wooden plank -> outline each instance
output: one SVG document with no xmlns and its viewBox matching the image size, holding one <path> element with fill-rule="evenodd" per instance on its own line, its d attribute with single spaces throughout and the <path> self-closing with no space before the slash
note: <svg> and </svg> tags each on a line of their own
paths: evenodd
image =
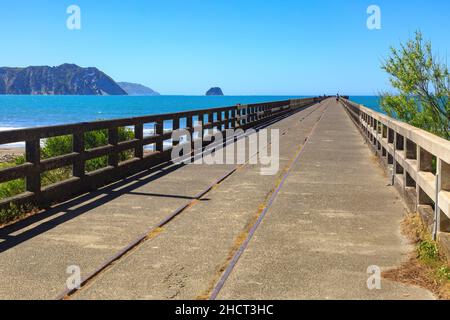
<svg viewBox="0 0 450 320">
<path fill-rule="evenodd" d="M 13 180 L 24 178 L 28 175 L 32 174 L 33 172 L 33 164 L 29 163 L 25 163 L 25 164 L 20 165 L 0 170 L 0 183 L 1 183 Z"/>
</svg>

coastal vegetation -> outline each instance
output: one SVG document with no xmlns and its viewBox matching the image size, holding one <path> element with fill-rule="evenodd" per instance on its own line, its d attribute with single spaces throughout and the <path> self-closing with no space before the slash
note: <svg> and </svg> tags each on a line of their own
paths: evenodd
<svg viewBox="0 0 450 320">
<path fill-rule="evenodd" d="M 72 136 L 59 136 L 46 139 L 41 150 L 41 158 L 46 159 L 70 153 L 72 152 Z M 45 172 L 41 176 L 41 186 L 47 186 L 65 180 L 71 177 L 73 169 L 69 166 Z M 87 150 L 106 145 L 108 144 L 108 130 L 98 130 L 85 133 L 85 148 Z M 19 179 L 0 184 L 0 200 L 14 196 L 25 191 L 25 179 Z M 32 208 L 29 206 L 20 207 L 14 206 L 10 206 L 10 208 L 0 210 L 0 225 L 16 219 Z M 107 156 L 101 157 L 86 161 L 86 171 L 91 172 L 107 166 L 108 160 Z M 127 128 L 119 128 L 119 142 L 134 139 L 134 132 Z M 8 162 L 0 163 L 0 169 L 16 166 L 25 163 L 25 156 L 18 156 L 14 161 Z M 122 151 L 119 155 L 119 161 L 125 161 L 133 157 L 133 151 Z"/>
<path fill-rule="evenodd" d="M 424 224 L 419 214 L 409 215 L 404 219 L 402 225 L 402 230 L 404 234 L 410 241 L 416 245 L 416 249 L 411 256 L 409 260 L 397 268 L 384 272 L 383 276 L 388 279 L 408 284 L 412 284 L 426 288 L 435 294 L 438 298 L 446 300 L 450 299 L 450 267 L 445 256 L 442 252 L 439 243 L 433 240 L 428 229 Z"/>
<path fill-rule="evenodd" d="M 439 57 L 433 53 L 431 42 L 424 40 L 421 32 L 417 31 L 414 38 L 402 43 L 399 48 L 391 48 L 391 56 L 383 62 L 382 68 L 389 74 L 390 83 L 397 92 L 393 93 L 383 93 L 380 102 L 382 109 L 390 116 L 432 133 L 448 140 L 450 139 L 450 75 L 447 64 L 443 63 Z M 450 267 L 438 243 L 432 239 L 430 232 L 423 222 L 419 214 L 411 214 L 406 217 L 403 226 L 403 231 L 416 246 L 416 251 L 409 261 L 399 268 L 387 272 L 383 275 L 389 279 L 417 285 L 427 288 L 443 299 L 450 299 Z M 433 159 L 432 168 L 436 171 L 436 159 Z"/>
<path fill-rule="evenodd" d="M 390 57 L 384 61 L 382 67 L 390 76 L 390 83 L 397 92 L 393 93 L 382 93 L 381 107 L 388 115 L 437 135 L 446 139 L 450 139 L 450 99 L 450 77 L 448 66 L 433 52 L 431 42 L 424 40 L 421 32 L 417 31 L 414 38 L 402 43 L 399 48 L 392 47 Z"/>
</svg>

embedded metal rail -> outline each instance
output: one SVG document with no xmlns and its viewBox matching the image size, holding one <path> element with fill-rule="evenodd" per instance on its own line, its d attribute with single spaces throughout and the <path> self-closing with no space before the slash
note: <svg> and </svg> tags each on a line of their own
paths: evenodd
<svg viewBox="0 0 450 320">
<path fill-rule="evenodd" d="M 313 134 L 317 126 L 320 122 L 328 108 L 328 106 L 322 111 L 321 115 L 307 136 L 294 157 L 285 169 L 285 173 L 275 189 L 255 222 L 250 229 L 245 240 L 239 247 L 226 267 L 219 280 L 210 294 L 209 300 L 215 300 L 218 296 L 242 255 L 248 246 L 256 231 L 268 212 L 277 197 L 285 182 L 289 176 L 294 166 L 299 160 L 303 152 L 306 145 Z"/>
<path fill-rule="evenodd" d="M 152 239 L 158 235 L 159 231 L 179 215 L 187 209 L 195 205 L 203 197 L 215 187 L 220 184 L 238 170 L 248 164 L 250 158 L 256 156 L 259 152 L 249 156 L 249 159 L 243 164 L 237 165 L 196 195 L 189 201 L 185 204 L 181 206 L 174 211 L 157 224 L 138 237 L 113 256 L 98 267 L 89 275 L 82 279 L 81 285 L 80 287 L 62 292 L 56 299 L 61 300 L 66 300 L 70 299 L 89 284 L 96 279 L 96 277 L 107 270 L 124 257 L 130 254 L 145 242 Z M 304 106 L 293 109 L 287 114 L 279 115 L 275 118 L 265 122 L 254 129 L 258 130 L 264 128 L 292 114 L 305 109 L 308 106 Z M 222 147 L 224 147 L 232 140 L 233 142 L 246 137 L 248 135 L 244 134 L 225 141 Z M 314 113 L 318 108 L 310 112 L 301 119 L 300 123 Z M 286 132 L 290 129 L 288 128 L 283 131 Z"/>
</svg>

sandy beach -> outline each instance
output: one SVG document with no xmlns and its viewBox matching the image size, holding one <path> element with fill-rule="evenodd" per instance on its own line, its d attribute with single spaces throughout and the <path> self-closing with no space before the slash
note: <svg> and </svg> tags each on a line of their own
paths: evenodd
<svg viewBox="0 0 450 320">
<path fill-rule="evenodd" d="M 25 151 L 24 148 L 0 148 L 0 162 L 9 162 L 14 161 L 14 159 L 18 156 L 19 156 L 23 155 Z"/>
</svg>

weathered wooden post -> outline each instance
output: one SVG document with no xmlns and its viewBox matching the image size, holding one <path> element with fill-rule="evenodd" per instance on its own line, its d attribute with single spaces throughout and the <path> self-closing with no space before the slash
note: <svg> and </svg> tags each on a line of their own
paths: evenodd
<svg viewBox="0 0 450 320">
<path fill-rule="evenodd" d="M 137 158 L 142 159 L 144 155 L 143 148 L 144 129 L 144 125 L 142 124 L 136 124 L 134 127 L 134 129 L 135 139 L 140 141 L 139 142 L 137 146 L 136 146 L 134 151 L 136 159 Z"/>
<path fill-rule="evenodd" d="M 172 135 L 178 130 L 180 129 L 180 119 L 179 117 L 175 117 L 173 120 L 172 125 Z M 179 145 L 179 139 L 182 137 L 179 137 L 179 133 L 178 135 L 177 133 L 178 139 L 177 141 L 172 141 L 172 146 L 174 147 L 178 145 Z"/>
<path fill-rule="evenodd" d="M 114 147 L 117 147 L 118 143 L 119 136 L 118 133 L 118 127 L 114 127 L 116 128 L 110 128 L 108 131 L 108 143 Z M 116 167 L 118 166 L 119 160 L 119 155 L 117 151 L 113 150 L 108 156 L 108 162 L 109 166 Z"/>
<path fill-rule="evenodd" d="M 85 175 L 85 166 L 84 155 L 85 151 L 84 136 L 84 132 L 76 132 L 73 136 L 73 152 L 79 153 L 75 160 L 73 166 L 73 176 L 83 179 Z"/>
<path fill-rule="evenodd" d="M 36 198 L 40 197 L 41 190 L 40 167 L 40 141 L 41 140 L 37 139 L 26 141 L 26 161 L 33 164 L 33 169 L 31 174 L 26 176 L 26 190 L 35 194 Z"/>
<path fill-rule="evenodd" d="M 163 139 L 164 131 L 164 121 L 161 119 L 160 119 L 156 122 L 155 123 L 155 132 L 157 136 L 157 139 L 155 145 L 156 148 L 155 148 L 157 152 L 162 153 L 164 150 L 164 137 Z"/>
</svg>

